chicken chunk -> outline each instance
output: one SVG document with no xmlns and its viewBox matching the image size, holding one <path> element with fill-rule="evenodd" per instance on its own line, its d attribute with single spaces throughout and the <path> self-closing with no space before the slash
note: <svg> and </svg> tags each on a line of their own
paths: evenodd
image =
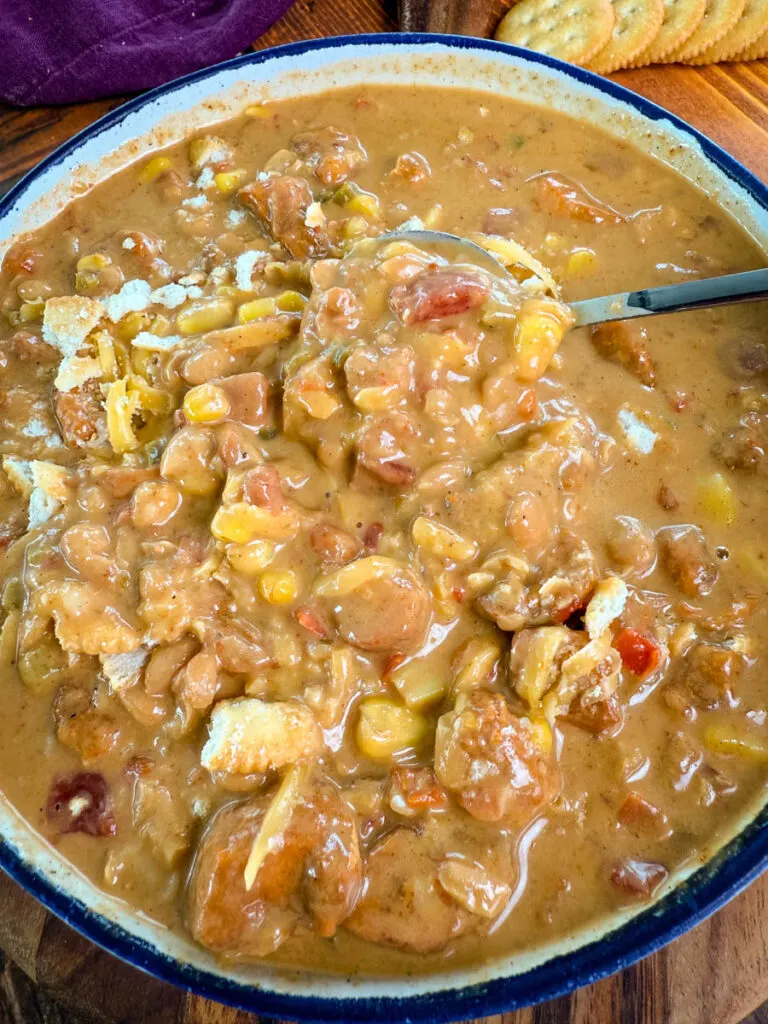
<svg viewBox="0 0 768 1024">
<path fill-rule="evenodd" d="M 306 179 L 286 176 L 271 173 L 260 175 L 257 180 L 243 187 L 238 193 L 240 203 L 261 220 L 274 239 L 282 245 L 295 259 L 319 258 L 327 254 L 329 242 L 324 224 L 313 226 L 307 223 L 308 211 L 315 200 Z"/>
<path fill-rule="evenodd" d="M 745 667 L 744 656 L 724 644 L 700 642 L 689 649 L 682 661 L 677 662 L 672 678 L 665 688 L 663 697 L 669 706 L 690 716 L 697 709 L 714 710 L 733 707 L 738 703 L 737 687 Z"/>
<path fill-rule="evenodd" d="M 355 172 L 367 163 L 367 153 L 357 137 L 329 126 L 296 134 L 291 141 L 291 147 L 326 187 L 334 187 L 349 179 Z"/>
<path fill-rule="evenodd" d="M 209 738 L 202 750 L 201 763 L 206 769 L 243 775 L 282 767 L 318 753 L 322 747 L 322 735 L 309 709 L 298 702 L 290 701 L 267 703 L 254 697 L 220 701 L 212 711 Z"/>
<path fill-rule="evenodd" d="M 505 821 L 523 825 L 533 817 L 537 810 L 553 798 L 559 785 L 552 752 L 544 750 L 539 736 L 529 719 L 514 714 L 501 694 L 476 689 L 471 695 L 468 702 L 443 715 L 438 721 L 435 745 L 435 770 L 440 782 L 455 794 L 459 802 L 472 816 L 484 821 Z"/>
<path fill-rule="evenodd" d="M 682 593 L 689 597 L 705 597 L 711 592 L 717 581 L 719 573 L 716 564 L 707 551 L 704 535 L 698 527 L 690 525 L 663 528 L 657 536 L 662 563 L 666 571 Z"/>
<path fill-rule="evenodd" d="M 645 386 L 654 387 L 656 380 L 656 370 L 647 346 L 647 333 L 644 328 L 635 324 L 631 321 L 615 321 L 602 324 L 592 328 L 591 337 L 592 344 L 600 355 L 623 366 Z"/>
<path fill-rule="evenodd" d="M 353 813 L 333 784 L 320 778 L 309 784 L 284 826 L 281 840 L 266 856 L 250 891 L 245 888 L 244 871 L 275 790 L 246 802 L 227 806 L 215 817 L 201 840 L 188 890 L 189 926 L 195 938 L 210 950 L 239 958 L 261 957 L 275 950 L 305 916 L 322 936 L 332 936 L 354 906 L 362 885 L 362 868 L 358 834 Z"/>
</svg>

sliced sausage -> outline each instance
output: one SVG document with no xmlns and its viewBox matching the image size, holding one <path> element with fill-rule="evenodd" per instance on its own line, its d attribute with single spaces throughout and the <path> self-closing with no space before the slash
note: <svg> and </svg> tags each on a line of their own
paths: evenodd
<svg viewBox="0 0 768 1024">
<path fill-rule="evenodd" d="M 356 136 L 329 126 L 311 130 L 294 135 L 291 141 L 291 147 L 300 157 L 326 187 L 334 187 L 341 184 L 367 163 L 367 154 L 360 141 Z"/>
<path fill-rule="evenodd" d="M 591 337 L 592 344 L 600 355 L 623 366 L 645 386 L 653 387 L 656 380 L 656 370 L 647 346 L 647 333 L 645 329 L 629 321 L 615 321 L 602 324 L 592 328 Z"/>
<path fill-rule="evenodd" d="M 410 652 L 417 649 L 423 644 L 430 618 L 431 606 L 430 593 L 422 579 L 410 568 L 400 567 L 390 575 L 370 580 L 351 593 L 341 596 L 333 610 L 338 631 L 348 643 L 364 650 Z"/>
<path fill-rule="evenodd" d="M 338 925 L 353 909 L 362 883 L 362 867 L 357 829 L 352 811 L 334 785 L 325 779 L 315 780 L 291 814 L 280 844 L 267 855 L 249 893 L 244 884 L 245 867 L 275 790 L 245 802 L 227 806 L 214 817 L 201 841 L 187 891 L 189 927 L 197 941 L 215 952 L 243 958 L 264 956 L 279 947 L 306 914 L 320 934 L 332 937 Z"/>
<path fill-rule="evenodd" d="M 434 270 L 428 270 L 404 284 L 397 285 L 390 294 L 390 305 L 403 324 L 407 325 L 445 318 L 463 313 L 481 306 L 489 296 L 489 283 L 479 275 L 459 268 L 445 267 Z"/>
</svg>

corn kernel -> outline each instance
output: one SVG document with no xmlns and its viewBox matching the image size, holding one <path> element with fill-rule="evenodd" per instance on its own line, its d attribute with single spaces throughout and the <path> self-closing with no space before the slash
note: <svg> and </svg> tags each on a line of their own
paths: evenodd
<svg viewBox="0 0 768 1024">
<path fill-rule="evenodd" d="M 714 472 L 699 483 L 697 490 L 697 502 L 702 511 L 717 524 L 721 526 L 729 526 L 736 520 L 738 505 L 736 497 L 732 488 L 722 473 Z"/>
<path fill-rule="evenodd" d="M 204 333 L 223 327 L 231 323 L 234 315 L 234 305 L 230 299 L 223 297 L 213 297 L 192 302 L 177 315 L 176 326 L 180 333 L 185 336 Z"/>
<path fill-rule="evenodd" d="M 149 330 L 151 322 L 151 318 L 147 313 L 131 312 L 121 319 L 117 327 L 117 334 L 120 339 L 126 341 L 132 341 L 140 332 Z"/>
<path fill-rule="evenodd" d="M 283 605 L 291 603 L 296 597 L 298 590 L 295 574 L 288 570 L 267 570 L 259 577 L 258 588 L 261 595 L 268 603 L 275 605 Z"/>
<path fill-rule="evenodd" d="M 756 737 L 739 732 L 730 725 L 723 724 L 710 726 L 704 730 L 704 743 L 711 750 L 716 753 L 734 756 L 753 763 L 762 764 L 768 763 L 768 743 Z"/>
<path fill-rule="evenodd" d="M 244 112 L 246 116 L 253 118 L 265 118 L 273 116 L 271 111 L 267 105 L 263 103 L 249 105 Z"/>
<path fill-rule="evenodd" d="M 243 324 L 275 314 L 278 308 L 276 300 L 271 297 L 266 298 L 258 298 L 245 303 L 238 307 L 237 316 L 237 323 Z"/>
<path fill-rule="evenodd" d="M 136 397 L 128 395 L 126 378 L 124 378 L 109 385 L 106 401 L 106 410 L 108 437 L 113 450 L 117 453 L 133 450 L 139 446 L 139 441 L 135 434 L 132 424 L 132 419 L 138 408 L 138 401 Z"/>
<path fill-rule="evenodd" d="M 78 271 L 75 275 L 75 291 L 79 294 L 88 295 L 95 292 L 101 287 L 101 283 L 99 275 L 96 271 Z"/>
<path fill-rule="evenodd" d="M 446 682 L 419 658 L 399 668 L 392 672 L 390 677 L 394 685 L 408 707 L 418 709 L 438 703 L 444 697 Z"/>
<path fill-rule="evenodd" d="M 353 216 L 344 222 L 343 233 L 345 239 L 350 240 L 354 240 L 362 237 L 367 234 L 368 227 L 368 223 L 363 217 L 357 216 Z"/>
<path fill-rule="evenodd" d="M 42 318 L 44 312 L 45 302 L 42 298 L 32 301 L 23 302 L 18 311 L 20 323 L 28 323 Z"/>
<path fill-rule="evenodd" d="M 205 383 L 190 389 L 185 396 L 183 404 L 183 412 L 188 421 L 194 423 L 215 423 L 224 420 L 230 412 L 230 402 L 223 389 L 213 384 Z"/>
<path fill-rule="evenodd" d="M 226 554 L 228 560 L 234 569 L 246 575 L 256 575 L 268 566 L 275 554 L 275 545 L 270 541 L 259 539 L 255 539 L 243 544 L 228 544 Z"/>
<path fill-rule="evenodd" d="M 593 250 L 586 248 L 578 248 L 571 252 L 567 259 L 566 268 L 566 276 L 571 279 L 588 277 L 595 273 L 598 268 L 599 262 L 597 256 Z"/>
<path fill-rule="evenodd" d="M 138 180 L 143 184 L 148 184 L 155 180 L 161 175 L 171 169 L 172 165 L 170 158 L 159 156 L 151 159 L 143 166 L 138 175 Z"/>
<path fill-rule="evenodd" d="M 548 232 L 544 238 L 544 248 L 552 254 L 562 252 L 565 246 L 565 239 L 559 234 L 552 232 Z"/>
<path fill-rule="evenodd" d="M 295 514 L 288 509 L 274 514 L 264 508 L 243 502 L 236 502 L 231 505 L 220 507 L 215 514 L 211 524 L 211 532 L 219 541 L 246 544 L 250 541 L 259 538 L 276 541 L 285 541 L 291 539 L 298 532 L 299 522 Z"/>
<path fill-rule="evenodd" d="M 427 729 L 427 721 L 422 715 L 398 704 L 386 697 L 375 697 L 361 701 L 356 736 L 358 748 L 365 756 L 375 759 L 388 760 L 396 754 L 418 744 L 425 736 Z"/>
<path fill-rule="evenodd" d="M 398 387 L 391 386 L 375 386 L 360 389 L 353 397 L 354 405 L 363 412 L 368 413 L 387 410 L 397 403 L 399 396 Z"/>
<path fill-rule="evenodd" d="M 278 310 L 285 312 L 302 312 L 308 299 L 301 293 L 294 290 L 286 290 L 276 297 L 275 301 Z"/>
<path fill-rule="evenodd" d="M 106 254 L 97 252 L 82 257 L 77 261 L 76 268 L 79 271 L 85 271 L 89 270 L 96 271 L 102 270 L 111 265 L 113 260 Z"/>
<path fill-rule="evenodd" d="M 424 516 L 419 516 L 414 521 L 411 532 L 414 544 L 422 548 L 429 554 L 456 562 L 465 562 L 470 561 L 477 555 L 478 549 L 477 542 L 470 540 L 466 540 L 453 530 Z"/>
<path fill-rule="evenodd" d="M 248 172 L 243 168 L 239 168 L 234 170 L 216 173 L 214 176 L 214 183 L 221 194 L 228 195 L 232 193 L 244 182 L 247 177 Z"/>
<path fill-rule="evenodd" d="M 350 198 L 345 204 L 345 208 L 354 214 L 375 219 L 380 216 L 380 206 L 378 198 L 373 194 L 363 191 L 359 191 Z"/>
</svg>

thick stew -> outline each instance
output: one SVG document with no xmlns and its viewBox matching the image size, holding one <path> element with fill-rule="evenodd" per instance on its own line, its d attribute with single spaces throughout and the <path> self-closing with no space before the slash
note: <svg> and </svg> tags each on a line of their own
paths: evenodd
<svg viewBox="0 0 768 1024">
<path fill-rule="evenodd" d="M 247 109 L 243 116 L 133 165 L 72 203 L 53 223 L 7 250 L 0 279 L 0 560 L 2 581 L 0 787 L 39 832 L 101 886 L 226 958 L 280 958 L 294 965 L 347 972 L 425 971 L 535 946 L 663 891 L 676 869 L 706 859 L 759 796 L 768 774 L 766 482 L 768 478 L 768 358 L 764 309 L 754 305 L 574 331 L 567 300 L 758 267 L 765 257 L 731 218 L 681 178 L 636 149 L 558 115 L 467 92 L 372 88 Z M 434 244 L 379 237 L 398 227 L 434 227 L 473 237 L 509 268 L 505 277 Z"/>
</svg>

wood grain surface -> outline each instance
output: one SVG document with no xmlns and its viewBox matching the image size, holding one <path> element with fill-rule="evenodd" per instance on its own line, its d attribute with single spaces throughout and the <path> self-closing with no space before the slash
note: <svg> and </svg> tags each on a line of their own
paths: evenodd
<svg viewBox="0 0 768 1024">
<path fill-rule="evenodd" d="M 487 1024 L 768 1024 L 768 955 L 768 876 L 764 876 L 722 911 L 667 948 L 615 976 L 563 998 L 530 1009 L 487 1019 Z M 190 995 L 144 975 L 93 946 L 51 915 L 5 876 L 0 873 L 0 1024 L 257 1024 L 257 1018 Z M 656 67 L 618 73 L 613 78 L 689 121 L 765 180 L 768 176 L 768 63 L 757 62 L 700 68 Z M 0 193 L 55 147 L 124 99 L 119 97 L 71 107 L 21 110 L 0 106 Z M 299 0 L 253 47 L 259 49 L 295 40 L 351 33 L 389 31 L 397 28 L 398 0 Z M 400 0 L 401 13 L 411 27 L 486 35 L 509 4 L 503 0 Z"/>
</svg>

